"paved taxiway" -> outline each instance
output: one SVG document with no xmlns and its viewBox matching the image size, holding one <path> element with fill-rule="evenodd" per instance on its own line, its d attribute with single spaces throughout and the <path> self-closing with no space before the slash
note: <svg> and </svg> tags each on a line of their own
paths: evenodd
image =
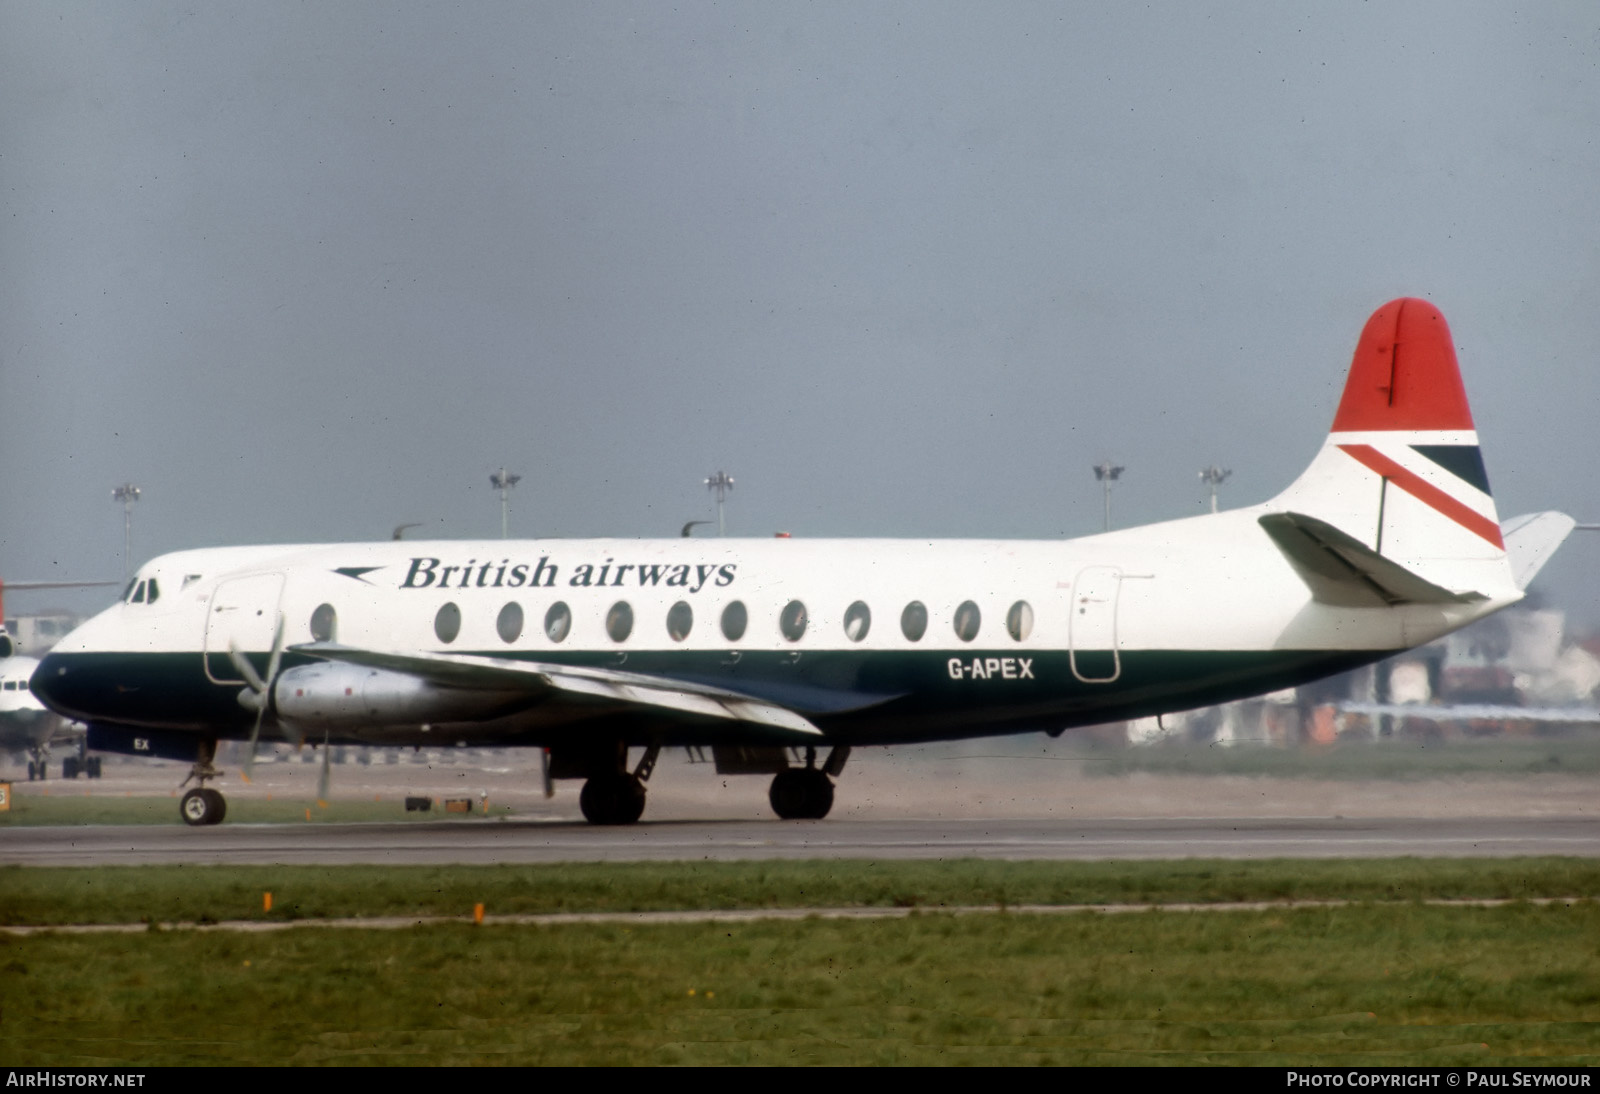
<svg viewBox="0 0 1600 1094">
<path fill-rule="evenodd" d="M 1209 858 L 1499 857 L 1525 855 L 1600 856 L 1600 818 L 1588 817 L 1462 819 L 1372 818 L 1185 818 L 1092 820 L 946 819 L 847 820 L 787 823 L 772 821 L 655 822 L 624 828 L 595 828 L 577 822 L 481 819 L 383 824 L 231 825 L 200 829 L 170 826 L 19 827 L 0 836 L 0 863 L 34 865 L 154 864 L 458 864 L 846 858 L 874 860 L 963 858 L 1059 860 Z"/>
<path fill-rule="evenodd" d="M 105 779 L 14 785 L 19 795 L 172 796 L 171 825 L 0 828 L 0 864 L 61 865 L 180 863 L 434 864 L 834 858 L 895 859 L 1100 859 L 1568 855 L 1600 858 L 1600 778 L 1577 776 L 1374 781 L 1154 776 L 1095 777 L 1082 763 L 1056 762 L 1051 746 L 1022 743 L 1016 752 L 940 749 L 863 750 L 846 768 L 831 817 L 818 823 L 773 820 L 763 778 L 719 777 L 708 767 L 665 758 L 653 778 L 644 823 L 626 828 L 593 828 L 580 821 L 576 783 L 562 783 L 552 800 L 540 791 L 537 753 L 406 754 L 403 762 L 335 767 L 334 795 L 395 809 L 394 823 L 186 826 L 178 822 L 176 792 L 187 766 L 136 761 L 107 764 Z M 297 801 L 314 797 L 316 763 L 261 763 L 248 787 L 233 772 L 218 785 L 234 802 L 269 795 Z M 401 798 L 413 794 L 486 800 L 513 810 L 510 818 L 402 819 Z"/>
</svg>

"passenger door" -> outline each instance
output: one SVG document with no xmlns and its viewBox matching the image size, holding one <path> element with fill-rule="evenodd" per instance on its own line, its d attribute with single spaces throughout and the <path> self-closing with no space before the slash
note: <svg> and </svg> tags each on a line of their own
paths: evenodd
<svg viewBox="0 0 1600 1094">
<path fill-rule="evenodd" d="M 205 673 L 212 682 L 220 684 L 244 684 L 229 656 L 230 643 L 242 652 L 268 654 L 272 648 L 284 579 L 282 573 L 266 573 L 223 581 L 213 593 L 208 607 L 204 643 Z"/>
</svg>

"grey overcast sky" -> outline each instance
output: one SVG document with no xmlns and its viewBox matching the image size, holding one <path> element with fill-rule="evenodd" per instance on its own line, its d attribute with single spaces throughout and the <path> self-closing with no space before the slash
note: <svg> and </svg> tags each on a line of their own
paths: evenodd
<svg viewBox="0 0 1600 1094">
<path fill-rule="evenodd" d="M 1102 501 L 1089 467 L 1104 456 L 1128 466 L 1113 503 L 1118 525 L 1201 512 L 1200 467 L 1232 467 L 1224 505 L 1264 501 L 1307 463 L 1328 428 L 1358 331 L 1372 309 L 1398 294 L 1431 298 L 1451 321 L 1502 516 L 1554 507 L 1596 521 L 1600 412 L 1600 5 L 1581 2 L 1215 3 L 87 3 L 0 1 L 0 575 L 13 580 L 121 576 L 122 518 L 111 487 L 138 483 L 134 559 L 205 544 L 383 539 L 402 521 L 441 538 L 499 535 L 494 469 L 522 473 L 511 516 L 513 535 L 674 535 L 685 520 L 715 515 L 703 478 L 721 468 L 734 475 L 729 534 L 1054 537 L 1098 530 Z M 1581 623 L 1600 627 L 1600 536 L 1571 540 L 1538 584 Z"/>
</svg>

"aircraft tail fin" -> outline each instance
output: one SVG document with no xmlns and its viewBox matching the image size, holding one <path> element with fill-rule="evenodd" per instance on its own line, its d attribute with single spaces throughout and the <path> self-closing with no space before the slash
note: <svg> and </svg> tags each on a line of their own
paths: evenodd
<svg viewBox="0 0 1600 1094">
<path fill-rule="evenodd" d="M 1305 556 L 1306 520 L 1339 534 L 1371 555 L 1447 593 L 1500 598 L 1517 591 L 1448 326 L 1438 308 L 1419 298 L 1394 299 L 1372 314 L 1361 334 L 1332 429 L 1321 451 L 1300 478 L 1267 506 L 1295 519 L 1272 537 L 1295 560 L 1286 543 L 1299 543 Z M 1356 557 L 1343 542 L 1333 553 Z"/>
</svg>

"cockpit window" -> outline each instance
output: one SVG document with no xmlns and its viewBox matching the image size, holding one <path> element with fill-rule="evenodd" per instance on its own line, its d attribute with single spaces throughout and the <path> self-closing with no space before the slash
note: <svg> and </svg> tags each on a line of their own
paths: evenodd
<svg viewBox="0 0 1600 1094">
<path fill-rule="evenodd" d="M 132 596 L 129 603 L 145 603 L 147 583 L 140 580 L 135 588 Z"/>
<path fill-rule="evenodd" d="M 125 602 L 131 602 L 131 596 L 137 584 L 137 579 L 134 579 L 129 582 L 122 595 L 121 599 Z"/>
<path fill-rule="evenodd" d="M 158 599 L 160 594 L 157 579 L 152 577 L 148 582 L 147 603 L 154 603 Z"/>
</svg>

